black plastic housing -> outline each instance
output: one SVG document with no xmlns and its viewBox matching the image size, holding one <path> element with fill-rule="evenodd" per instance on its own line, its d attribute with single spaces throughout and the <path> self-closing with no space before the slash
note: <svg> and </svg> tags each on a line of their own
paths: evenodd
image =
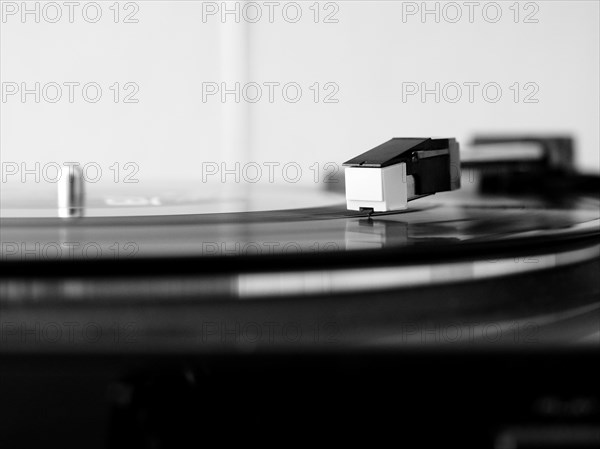
<svg viewBox="0 0 600 449">
<path fill-rule="evenodd" d="M 459 146 L 455 138 L 443 138 L 439 139 L 427 138 L 394 138 L 366 152 L 347 161 L 342 165 L 353 167 L 382 168 L 400 163 L 405 163 L 407 168 L 407 175 L 413 175 L 415 182 L 415 195 L 422 195 L 432 194 L 438 192 L 454 190 L 460 188 L 460 165 Z"/>
</svg>

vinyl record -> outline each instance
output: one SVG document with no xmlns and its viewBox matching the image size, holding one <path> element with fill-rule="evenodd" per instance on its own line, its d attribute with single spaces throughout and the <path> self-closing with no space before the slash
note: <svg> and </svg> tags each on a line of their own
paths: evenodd
<svg viewBox="0 0 600 449">
<path fill-rule="evenodd" d="M 572 194 L 552 197 L 483 194 L 473 184 L 458 191 L 438 194 L 412 202 L 408 210 L 390 213 L 371 214 L 347 211 L 340 194 L 291 187 L 281 200 L 282 189 L 257 188 L 246 191 L 243 208 L 238 203 L 223 213 L 215 213 L 209 201 L 174 192 L 164 197 L 157 190 L 155 206 L 115 196 L 89 200 L 91 212 L 80 218 L 64 219 L 51 216 L 51 207 L 32 209 L 43 216 L 35 217 L 3 203 L 0 293 L 4 319 L 34 327 L 41 322 L 90 321 L 106 330 L 116 323 L 135 323 L 136 345 L 125 347 L 106 336 L 85 349 L 152 351 L 160 350 L 209 351 L 213 348 L 248 348 L 269 350 L 291 345 L 308 348 L 353 345 L 472 343 L 538 343 L 587 339 L 597 331 L 599 307 L 600 201 L 596 196 Z M 229 341 L 227 335 L 231 327 L 255 332 Z M 75 350 L 77 341 L 49 346 L 57 350 Z M 301 337 L 289 340 L 285 326 L 292 326 Z M 25 346 L 8 338 L 5 348 Z M 306 198 L 313 207 L 292 207 Z M 119 198 L 124 208 L 114 206 Z M 269 323 L 278 323 L 276 333 Z"/>
</svg>

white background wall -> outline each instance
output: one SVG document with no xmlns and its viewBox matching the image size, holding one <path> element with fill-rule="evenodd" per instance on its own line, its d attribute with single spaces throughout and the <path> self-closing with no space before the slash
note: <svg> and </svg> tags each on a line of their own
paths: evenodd
<svg viewBox="0 0 600 449">
<path fill-rule="evenodd" d="M 503 17 L 492 24 L 494 8 L 481 13 L 488 2 L 478 2 L 471 24 L 465 2 L 457 2 L 464 16 L 456 23 L 449 23 L 456 11 L 440 2 L 440 23 L 433 16 L 407 15 L 402 12 L 423 3 L 346 1 L 319 5 L 319 23 L 314 22 L 313 2 L 301 2 L 302 18 L 293 24 L 293 8 L 282 14 L 286 2 L 279 2 L 271 24 L 266 4 L 258 2 L 264 15 L 257 23 L 235 22 L 233 15 L 227 16 L 225 25 L 219 14 L 202 17 L 206 2 L 190 1 L 138 1 L 137 23 L 114 23 L 111 2 L 100 2 L 104 16 L 98 23 L 87 23 L 77 9 L 72 24 L 66 16 L 57 23 L 35 22 L 33 16 L 3 15 L 0 36 L 0 76 L 2 83 L 33 83 L 96 82 L 103 86 L 103 99 L 92 105 L 77 94 L 73 104 L 64 99 L 57 103 L 22 101 L 17 94 L 3 99 L 0 113 L 0 157 L 3 162 L 95 161 L 106 167 L 115 162 L 135 161 L 140 167 L 140 181 L 161 177 L 199 178 L 203 161 L 296 162 L 305 170 L 300 182 L 313 183 L 312 163 L 341 162 L 394 136 L 455 136 L 465 143 L 476 132 L 505 132 L 573 133 L 579 145 L 578 167 L 587 172 L 599 172 L 600 74 L 599 1 L 556 1 L 520 2 L 518 24 L 509 1 L 498 2 Z M 286 102 L 277 88 L 273 104 L 268 101 L 266 87 L 258 104 L 234 103 L 231 95 L 223 105 L 217 94 L 202 102 L 202 82 L 298 82 L 304 93 L 297 103 Z M 488 103 L 477 88 L 472 104 L 466 97 L 466 87 L 459 103 L 435 102 L 432 94 L 423 103 L 417 95 L 402 101 L 402 82 L 433 83 L 496 82 L 504 89 L 501 101 Z M 132 82 L 139 86 L 136 104 L 114 103 L 110 84 Z M 309 87 L 315 83 L 336 83 L 338 103 L 315 102 Z M 537 84 L 536 103 L 514 102 L 510 86 L 516 82 Z M 247 36 L 246 43 L 232 44 L 227 36 Z M 536 23 L 524 23 L 525 14 L 535 12 Z M 324 23 L 325 15 L 334 11 L 335 23 Z M 134 10 L 121 1 L 121 15 Z M 428 2 L 427 8 L 434 9 L 437 2 Z"/>
</svg>

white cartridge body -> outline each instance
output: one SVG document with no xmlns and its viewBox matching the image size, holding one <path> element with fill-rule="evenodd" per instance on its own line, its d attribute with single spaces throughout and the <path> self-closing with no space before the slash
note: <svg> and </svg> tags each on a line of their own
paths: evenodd
<svg viewBox="0 0 600 449">
<path fill-rule="evenodd" d="M 382 168 L 362 167 L 346 167 L 345 172 L 346 191 L 347 209 L 352 210 L 359 210 L 363 208 L 370 208 L 377 212 L 381 212 L 406 209 L 410 198 L 414 196 L 414 179 L 411 175 L 407 176 L 405 162 Z"/>
</svg>

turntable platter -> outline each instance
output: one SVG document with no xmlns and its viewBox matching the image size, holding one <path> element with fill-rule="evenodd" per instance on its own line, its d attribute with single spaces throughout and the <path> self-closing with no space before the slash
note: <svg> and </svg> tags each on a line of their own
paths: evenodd
<svg viewBox="0 0 600 449">
<path fill-rule="evenodd" d="M 441 193 L 414 201 L 406 211 L 372 214 L 348 211 L 340 194 L 296 187 L 287 189 L 255 187 L 228 201 L 178 192 L 174 189 L 156 191 L 155 204 L 107 201 L 117 195 L 90 198 L 84 217 L 64 219 L 52 216 L 50 196 L 2 204 L 0 298 L 4 319 L 35 327 L 39 322 L 90 320 L 108 329 L 112 324 L 135 322 L 137 344 L 126 349 L 107 338 L 94 347 L 100 350 L 208 350 L 230 346 L 220 331 L 207 337 L 206 322 L 237 326 L 258 325 L 261 337 L 258 341 L 233 341 L 231 348 L 247 347 L 276 348 L 290 344 L 283 336 L 269 337 L 268 323 L 295 323 L 305 336 L 316 330 L 335 333 L 333 340 L 313 338 L 300 342 L 315 348 L 330 344 L 374 345 L 421 344 L 423 332 L 439 336 L 436 326 L 477 332 L 476 342 L 491 343 L 480 333 L 494 325 L 512 343 L 514 327 L 535 326 L 535 343 L 587 339 L 597 331 L 600 288 L 597 277 L 600 253 L 600 201 L 596 196 L 571 194 L 556 197 L 485 195 L 473 188 Z M 69 342 L 51 348 L 68 351 L 75 347 Z M 3 348 L 18 347 L 20 342 L 10 340 Z M 136 312 L 143 303 L 144 315 Z"/>
</svg>

